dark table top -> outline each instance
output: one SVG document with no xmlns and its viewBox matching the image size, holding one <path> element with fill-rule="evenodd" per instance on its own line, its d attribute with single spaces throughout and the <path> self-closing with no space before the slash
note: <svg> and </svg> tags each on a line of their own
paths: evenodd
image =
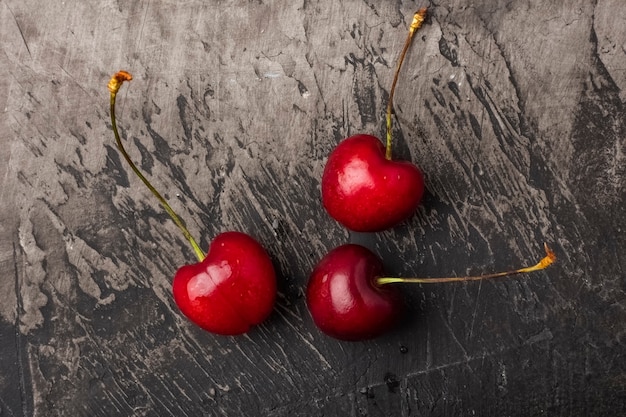
<svg viewBox="0 0 626 417">
<path fill-rule="evenodd" d="M 545 2 L 462 1 L 433 3 L 404 63 L 394 101 L 394 156 L 419 164 L 426 177 L 426 196 L 416 214 L 398 227 L 378 234 L 351 234 L 327 216 L 320 201 L 320 179 L 328 153 L 344 138 L 357 132 L 384 136 L 385 109 L 395 65 L 414 11 L 425 4 L 403 1 L 80 1 L 48 2 L 7 0 L 0 2 L 0 136 L 1 221 L 0 226 L 0 415 L 5 416 L 536 416 L 619 416 L 626 410 L 626 8 L 620 0 Z M 178 267 L 194 261 L 193 253 L 170 219 L 118 155 L 111 130 L 107 81 L 119 68 L 132 72 L 135 78 L 118 93 L 118 120 L 131 155 L 179 213 L 205 249 L 217 233 L 237 229 L 253 235 L 268 249 L 278 273 L 279 298 L 270 319 L 242 337 L 220 337 L 198 329 L 180 314 L 171 296 L 171 280 Z M 303 293 L 312 267 L 332 248 L 347 242 L 361 243 L 382 257 L 389 275 L 435 277 L 506 269 L 535 262 L 548 242 L 559 257 L 555 266 L 531 275 L 470 283 L 400 286 L 408 307 L 400 327 L 374 340 L 343 343 L 319 333 L 308 313 Z"/>
</svg>

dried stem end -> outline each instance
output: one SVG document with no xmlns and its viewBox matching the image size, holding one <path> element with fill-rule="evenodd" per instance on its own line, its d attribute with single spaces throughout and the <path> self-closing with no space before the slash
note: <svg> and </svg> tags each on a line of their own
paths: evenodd
<svg viewBox="0 0 626 417">
<path fill-rule="evenodd" d="M 133 77 L 129 72 L 123 70 L 114 74 L 110 80 L 107 86 L 111 94 L 116 94 L 122 86 L 123 82 L 127 81 L 131 81 Z"/>
<path fill-rule="evenodd" d="M 427 8 L 422 8 L 415 13 L 411 24 L 410 27 L 410 31 L 414 32 L 420 28 L 426 17 L 427 12 Z"/>
</svg>

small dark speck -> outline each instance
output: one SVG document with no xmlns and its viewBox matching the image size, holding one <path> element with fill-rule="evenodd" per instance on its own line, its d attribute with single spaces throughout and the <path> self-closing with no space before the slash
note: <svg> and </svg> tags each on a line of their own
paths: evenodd
<svg viewBox="0 0 626 417">
<path fill-rule="evenodd" d="M 395 393 L 397 388 L 399 387 L 400 383 L 397 376 L 395 374 L 391 373 L 386 373 L 384 376 L 384 381 L 390 393 Z"/>
<path fill-rule="evenodd" d="M 360 389 L 360 394 L 364 395 L 368 398 L 374 398 L 375 396 L 372 390 L 368 387 L 365 387 Z"/>
<path fill-rule="evenodd" d="M 404 354 L 408 353 L 408 348 L 406 346 L 402 345 L 401 344 L 399 348 L 400 352 L 400 353 Z"/>
<path fill-rule="evenodd" d="M 91 129 L 92 128 L 91 124 L 87 121 L 85 122 L 87 127 Z"/>
<path fill-rule="evenodd" d="M 298 79 L 298 87 L 299 93 L 303 96 L 307 96 L 309 92 L 305 85 L 300 81 Z"/>
</svg>

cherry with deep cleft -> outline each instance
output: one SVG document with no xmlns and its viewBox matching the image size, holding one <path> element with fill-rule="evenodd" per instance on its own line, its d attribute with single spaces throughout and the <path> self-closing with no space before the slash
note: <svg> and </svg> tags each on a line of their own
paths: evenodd
<svg viewBox="0 0 626 417">
<path fill-rule="evenodd" d="M 204 253 L 190 233 L 184 223 L 162 196 L 143 175 L 129 157 L 122 143 L 117 127 L 115 113 L 116 96 L 123 82 L 133 80 L 129 72 L 119 71 L 109 81 L 111 122 L 118 149 L 131 168 L 159 201 L 191 245 L 198 259 L 198 263 L 183 266 L 176 272 L 173 282 L 173 297 L 180 310 L 187 318 L 200 327 L 212 333 L 223 335 L 235 335 L 242 334 L 264 321 L 272 313 L 277 291 L 275 271 L 271 259 L 261 244 L 247 234 L 232 231 L 219 234 L 211 243 L 207 254 Z"/>
<path fill-rule="evenodd" d="M 367 248 L 354 244 L 345 244 L 334 249 L 321 259 L 311 274 L 306 291 L 306 302 L 312 318 L 317 327 L 326 334 L 337 339 L 349 341 L 358 341 L 374 338 L 392 329 L 400 319 L 404 306 L 401 294 L 397 287 L 389 284 L 402 283 L 432 284 L 439 283 L 476 281 L 532 272 L 541 270 L 551 265 L 556 260 L 556 256 L 548 246 L 544 245 L 546 255 L 536 265 L 508 271 L 475 276 L 436 278 L 397 278 L 384 276 L 382 260 Z"/>
<path fill-rule="evenodd" d="M 422 172 L 414 165 L 407 161 L 397 161 L 392 159 L 392 120 L 393 98 L 403 60 L 410 45 L 414 34 L 421 26 L 426 16 L 426 9 L 421 9 L 414 15 L 404 47 L 399 58 L 388 100 L 386 119 L 386 146 L 376 137 L 364 134 L 353 135 L 341 142 L 330 154 L 323 173 L 321 189 L 323 205 L 331 217 L 350 230 L 361 232 L 378 232 L 394 226 L 409 218 L 416 211 L 424 192 L 424 180 Z"/>
</svg>

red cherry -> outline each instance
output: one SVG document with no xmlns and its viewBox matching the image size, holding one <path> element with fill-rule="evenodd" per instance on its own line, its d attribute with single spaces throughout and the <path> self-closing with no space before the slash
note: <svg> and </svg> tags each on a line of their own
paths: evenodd
<svg viewBox="0 0 626 417">
<path fill-rule="evenodd" d="M 555 253 L 544 243 L 546 255 L 535 265 L 507 271 L 473 276 L 432 278 L 419 278 L 387 277 L 383 276 L 383 267 L 381 259 L 366 248 L 355 244 L 348 244 L 336 248 L 323 257 L 311 274 L 306 291 L 306 302 L 313 320 L 320 330 L 334 338 L 351 341 L 363 340 L 376 337 L 393 327 L 399 319 L 403 303 L 399 292 L 388 284 L 399 283 L 428 284 L 476 281 L 529 273 L 545 269 L 556 261 Z"/>
<path fill-rule="evenodd" d="M 376 137 L 360 134 L 349 138 L 340 143 L 330 155 L 324 170 L 322 181 L 322 197 L 323 205 L 331 216 L 346 227 L 358 232 L 374 232 L 381 231 L 396 225 L 411 216 L 418 206 L 424 191 L 424 180 L 421 171 L 409 162 L 392 160 L 392 118 L 393 98 L 401 66 L 414 34 L 421 26 L 426 16 L 426 8 L 415 13 L 395 73 L 388 99 L 386 121 L 387 131 L 385 148 Z"/>
<path fill-rule="evenodd" d="M 402 308 L 402 300 L 396 288 L 391 286 L 378 286 L 375 279 L 383 274 L 383 264 L 379 257 L 366 248 L 355 244 L 348 244 L 336 248 L 323 257 L 312 273 L 306 291 L 306 300 L 311 316 L 320 330 L 336 339 L 355 341 L 373 338 L 388 330 L 398 321 Z"/>
<path fill-rule="evenodd" d="M 214 333 L 224 335 L 234 335 L 246 333 L 253 326 L 261 323 L 269 316 L 273 308 L 276 296 L 276 285 L 275 272 L 268 254 L 258 242 L 246 234 L 238 232 L 227 232 L 219 235 L 214 239 L 204 260 L 198 263 L 181 267 L 176 273 L 173 283 L 173 298 L 183 314 L 200 327 Z"/>
<path fill-rule="evenodd" d="M 424 193 L 424 179 L 420 170 L 414 165 L 405 161 L 395 161 L 385 158 L 385 148 L 378 138 L 368 135 L 355 135 L 341 142 L 330 155 L 322 176 L 322 202 L 330 216 L 349 229 L 359 232 L 377 232 L 394 226 L 410 217 L 415 211 Z"/>
<path fill-rule="evenodd" d="M 274 268 L 267 253 L 260 244 L 248 235 L 238 232 L 227 232 L 217 236 L 209 247 L 209 252 L 206 256 L 181 219 L 165 199 L 154 187 L 133 162 L 123 146 L 117 127 L 115 112 L 116 95 L 123 83 L 132 80 L 132 75 L 125 71 L 118 71 L 109 81 L 111 121 L 117 147 L 134 172 L 158 200 L 191 245 L 199 261 L 195 264 L 184 266 L 177 271 L 173 283 L 173 296 L 181 311 L 193 322 L 202 328 L 218 334 L 233 335 L 245 333 L 253 326 L 262 322 L 272 311 L 276 296 L 276 281 Z"/>
</svg>

